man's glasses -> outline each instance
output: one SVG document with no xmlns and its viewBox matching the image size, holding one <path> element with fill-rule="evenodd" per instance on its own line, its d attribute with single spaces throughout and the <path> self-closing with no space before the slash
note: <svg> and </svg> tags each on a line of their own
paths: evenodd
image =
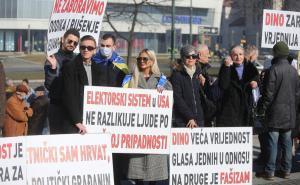
<svg viewBox="0 0 300 185">
<path fill-rule="evenodd" d="M 82 46 L 84 45 L 80 46 L 80 50 L 85 50 L 88 49 L 86 50 L 91 51 L 95 49 L 95 47 L 91 46 Z"/>
<path fill-rule="evenodd" d="M 150 59 L 147 57 L 137 57 L 136 61 L 137 59 L 137 62 L 143 62 L 141 61 L 146 62 Z"/>
<path fill-rule="evenodd" d="M 112 46 L 113 45 L 109 45 L 101 44 L 100 46 L 102 47 L 111 48 Z"/>
<path fill-rule="evenodd" d="M 185 56 L 185 59 L 197 59 L 198 57 L 198 55 L 194 54 L 193 55 L 189 55 Z"/>
<path fill-rule="evenodd" d="M 67 40 L 68 45 L 69 44 L 74 44 L 72 45 L 77 46 L 78 44 L 78 42 L 76 41 L 71 40 Z"/>
</svg>

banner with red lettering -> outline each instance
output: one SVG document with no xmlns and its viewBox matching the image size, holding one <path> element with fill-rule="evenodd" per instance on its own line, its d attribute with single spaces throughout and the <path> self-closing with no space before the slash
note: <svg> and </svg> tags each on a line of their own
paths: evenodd
<svg viewBox="0 0 300 185">
<path fill-rule="evenodd" d="M 64 135 L 38 136 L 30 136 L 26 138 L 28 145 L 26 149 L 27 157 L 27 164 L 28 184 L 36 185 L 41 184 L 97 184 L 112 185 L 114 184 L 110 136 L 107 134 L 87 134 L 83 135 L 75 134 L 66 134 Z"/>
<path fill-rule="evenodd" d="M 276 43 L 280 41 L 284 41 L 289 47 L 292 50 L 300 50 L 299 40 L 300 38 L 300 12 L 285 11 L 271 10 L 264 9 L 263 14 L 262 38 L 261 43 L 261 47 L 264 48 L 273 48 L 273 47 Z"/>
<path fill-rule="evenodd" d="M 86 126 L 89 133 L 103 133 L 101 132 L 111 133 L 111 141 L 113 153 L 136 153 L 169 154 L 169 138 L 172 118 L 173 92 L 165 90 L 161 93 L 157 92 L 157 90 L 136 89 L 120 88 L 106 87 L 86 86 L 84 93 L 84 101 L 83 122 Z"/>
<path fill-rule="evenodd" d="M 252 185 L 252 127 L 220 127 L 218 128 L 196 128 L 192 129 L 184 128 L 175 128 L 171 129 L 170 164 L 170 185 L 191 184 L 212 184 L 216 185 L 229 184 L 235 184 Z"/>
<path fill-rule="evenodd" d="M 98 44 L 98 39 L 100 34 L 101 26 L 107 3 L 107 0 L 54 0 L 53 8 L 51 16 L 49 22 L 48 32 L 47 55 L 51 55 L 57 52 L 60 46 L 60 39 L 67 29 L 73 28 L 79 30 L 81 38 L 86 35 L 90 35 L 94 37 Z"/>
<path fill-rule="evenodd" d="M 0 138 L 0 185 L 22 185 L 26 184 L 30 185 L 71 184 L 93 184 L 114 185 L 112 158 L 110 135 L 106 134 L 88 134 L 84 135 L 74 134 L 67 134 L 63 135 L 49 135 Z"/>
<path fill-rule="evenodd" d="M 8 138 L 0 138 L 0 184 L 3 185 L 22 185 L 26 184 L 26 146 L 24 137 L 12 137 Z"/>
</svg>

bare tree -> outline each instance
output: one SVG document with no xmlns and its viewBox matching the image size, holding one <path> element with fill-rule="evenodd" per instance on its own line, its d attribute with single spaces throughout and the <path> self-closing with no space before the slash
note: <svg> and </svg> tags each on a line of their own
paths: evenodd
<svg viewBox="0 0 300 185">
<path fill-rule="evenodd" d="M 127 62 L 128 64 L 132 55 L 132 44 L 133 44 L 135 28 L 137 24 L 144 25 L 143 21 L 138 18 L 139 14 L 143 14 L 148 16 L 151 19 L 153 19 L 149 13 L 143 10 L 143 6 L 148 5 L 146 6 L 150 6 L 154 8 L 159 6 L 162 2 L 166 2 L 168 0 L 162 0 L 158 2 L 151 1 L 151 2 L 147 0 L 132 0 L 132 4 L 128 4 L 128 6 L 113 4 L 108 4 L 108 7 L 113 5 L 113 11 L 106 11 L 104 19 L 104 22 L 107 22 L 111 27 L 116 34 L 118 36 L 123 39 L 127 42 L 128 49 L 127 50 Z M 121 19 L 130 23 L 130 25 L 129 29 L 127 33 L 121 33 L 116 27 L 113 20 L 120 18 L 121 17 L 123 18 Z"/>
</svg>

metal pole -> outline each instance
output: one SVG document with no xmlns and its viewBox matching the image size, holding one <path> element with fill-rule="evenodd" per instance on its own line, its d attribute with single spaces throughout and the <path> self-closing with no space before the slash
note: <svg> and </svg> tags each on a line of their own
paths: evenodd
<svg viewBox="0 0 300 185">
<path fill-rule="evenodd" d="M 192 21 L 193 13 L 192 0 L 190 0 L 190 30 L 189 41 L 191 45 L 192 43 L 192 35 L 193 37 L 192 32 Z"/>
<path fill-rule="evenodd" d="M 171 32 L 171 62 L 173 62 L 175 58 L 175 0 L 172 0 L 172 17 Z"/>
</svg>

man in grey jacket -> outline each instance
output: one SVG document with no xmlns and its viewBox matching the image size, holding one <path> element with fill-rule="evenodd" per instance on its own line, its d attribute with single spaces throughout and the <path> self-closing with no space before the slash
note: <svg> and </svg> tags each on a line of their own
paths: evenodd
<svg viewBox="0 0 300 185">
<path fill-rule="evenodd" d="M 264 124 L 267 129 L 266 138 L 266 159 L 263 177 L 268 180 L 273 180 L 276 167 L 277 147 L 282 151 L 282 156 L 278 175 L 283 178 L 287 178 L 289 177 L 292 165 L 292 147 L 291 130 L 295 127 L 296 117 L 296 108 L 298 104 L 300 92 L 299 91 L 299 81 L 297 71 L 289 64 L 287 57 L 289 53 L 289 47 L 283 42 L 279 42 L 273 46 L 273 51 L 274 57 L 272 61 L 272 65 L 265 80 L 264 80 L 262 96 L 258 104 L 258 113 L 265 116 Z"/>
<path fill-rule="evenodd" d="M 68 61 L 70 61 L 76 56 L 73 52 L 77 46 L 79 41 L 80 36 L 79 32 L 75 29 L 68 29 L 65 33 L 61 41 L 61 47 L 58 52 L 51 56 L 47 57 L 44 68 L 45 74 L 45 86 L 49 92 L 50 103 L 48 111 L 48 115 L 50 130 L 50 134 L 62 134 L 64 133 L 62 129 L 62 123 L 64 119 L 64 110 L 62 104 L 62 95 L 63 83 L 61 74 L 63 65 Z"/>
</svg>

